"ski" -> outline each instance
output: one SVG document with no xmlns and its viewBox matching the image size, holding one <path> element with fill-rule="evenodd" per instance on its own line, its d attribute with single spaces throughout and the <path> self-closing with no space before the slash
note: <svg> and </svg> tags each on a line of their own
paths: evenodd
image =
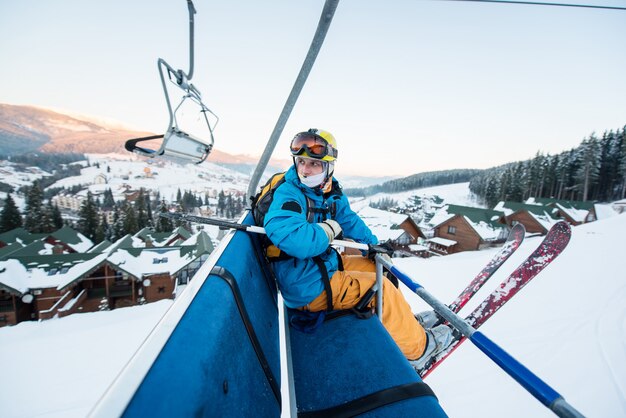
<svg viewBox="0 0 626 418">
<path fill-rule="evenodd" d="M 569 242 L 571 235 L 571 227 L 565 222 L 561 221 L 554 225 L 534 252 L 506 279 L 500 284 L 499 288 L 495 290 L 469 315 L 464 320 L 476 330 L 480 327 L 529 282 L 535 277 L 557 257 L 561 254 Z M 455 337 L 447 350 L 437 356 L 422 370 L 418 372 L 423 379 L 429 374 L 455 350 L 467 338 L 455 332 Z"/>
<path fill-rule="evenodd" d="M 459 295 L 448 307 L 455 313 L 458 313 L 467 303 L 481 288 L 484 284 L 499 268 L 519 247 L 523 241 L 525 236 L 525 228 L 521 223 L 517 223 L 511 230 L 502 248 L 498 252 L 463 291 Z"/>
</svg>

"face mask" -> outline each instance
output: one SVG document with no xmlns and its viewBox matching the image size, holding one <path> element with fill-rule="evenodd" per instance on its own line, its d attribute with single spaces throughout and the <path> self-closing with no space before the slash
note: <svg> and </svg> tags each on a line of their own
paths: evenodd
<svg viewBox="0 0 626 418">
<path fill-rule="evenodd" d="M 305 185 L 311 188 L 313 188 L 320 185 L 324 180 L 326 176 L 326 175 L 325 171 L 321 173 L 316 175 L 305 177 L 299 174 L 300 181 Z"/>
</svg>

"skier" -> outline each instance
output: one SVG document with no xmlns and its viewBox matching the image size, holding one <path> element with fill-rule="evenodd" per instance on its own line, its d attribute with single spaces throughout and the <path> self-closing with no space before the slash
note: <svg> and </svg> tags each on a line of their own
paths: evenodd
<svg viewBox="0 0 626 418">
<path fill-rule="evenodd" d="M 361 243 L 378 244 L 377 238 L 352 209 L 333 175 L 335 162 L 338 154 L 335 138 L 328 131 L 311 129 L 296 135 L 291 142 L 290 149 L 294 164 L 285 174 L 285 182 L 276 188 L 263 225 L 271 242 L 275 247 L 274 251 L 268 251 L 286 307 L 312 312 L 352 309 L 376 281 L 375 262 L 362 255 L 353 256 L 339 255 L 329 244 L 342 235 Z M 450 327 L 442 325 L 429 329 L 438 320 L 433 311 L 414 316 L 402 293 L 386 278 L 383 284 L 383 324 L 400 349 L 416 370 L 423 368 L 428 359 L 442 351 L 450 344 L 452 337 Z M 367 306 L 374 306 L 374 300 Z"/>
</svg>

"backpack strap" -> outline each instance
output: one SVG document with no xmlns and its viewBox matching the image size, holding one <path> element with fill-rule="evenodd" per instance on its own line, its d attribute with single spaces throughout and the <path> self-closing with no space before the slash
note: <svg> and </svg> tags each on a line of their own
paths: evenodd
<svg viewBox="0 0 626 418">
<path fill-rule="evenodd" d="M 313 257 L 313 261 L 315 262 L 319 269 L 322 276 L 322 280 L 326 294 L 327 303 L 327 307 L 326 311 L 330 313 L 333 309 L 333 303 L 332 292 L 329 275 L 323 260 L 322 260 L 320 256 L 315 256 L 317 257 Z"/>
</svg>

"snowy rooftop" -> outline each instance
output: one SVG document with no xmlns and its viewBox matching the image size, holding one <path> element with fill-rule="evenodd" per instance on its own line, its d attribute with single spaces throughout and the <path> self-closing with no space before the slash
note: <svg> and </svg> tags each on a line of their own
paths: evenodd
<svg viewBox="0 0 626 418">
<path fill-rule="evenodd" d="M 408 215 L 394 213 L 377 209 L 367 206 L 365 206 L 358 211 L 358 214 L 381 242 L 392 240 L 397 240 L 405 231 L 398 226 L 409 218 Z"/>
<path fill-rule="evenodd" d="M 135 277 L 140 278 L 146 275 L 165 273 L 172 275 L 183 268 L 197 257 L 196 253 L 191 251 L 182 251 L 182 247 L 167 247 L 163 248 L 148 248 L 139 250 L 135 249 L 119 249 L 108 257 L 108 261 Z"/>
<path fill-rule="evenodd" d="M 444 246 L 449 247 L 454 245 L 458 243 L 457 242 L 453 240 L 443 238 L 439 237 L 434 237 L 428 240 L 428 242 L 430 242 Z"/>
<path fill-rule="evenodd" d="M 61 289 L 101 263 L 106 259 L 106 254 L 90 254 L 68 254 L 61 256 L 36 256 L 0 261 L 0 284 L 15 290 L 22 294 L 31 289 L 54 288 Z"/>
<path fill-rule="evenodd" d="M 480 236 L 482 240 L 487 241 L 495 240 L 501 238 L 506 226 L 498 222 L 499 218 L 505 213 L 499 211 L 454 205 L 447 205 L 437 211 L 431 220 L 430 223 L 434 228 L 451 219 L 455 216 L 462 216 L 465 220 L 476 232 Z"/>
</svg>

